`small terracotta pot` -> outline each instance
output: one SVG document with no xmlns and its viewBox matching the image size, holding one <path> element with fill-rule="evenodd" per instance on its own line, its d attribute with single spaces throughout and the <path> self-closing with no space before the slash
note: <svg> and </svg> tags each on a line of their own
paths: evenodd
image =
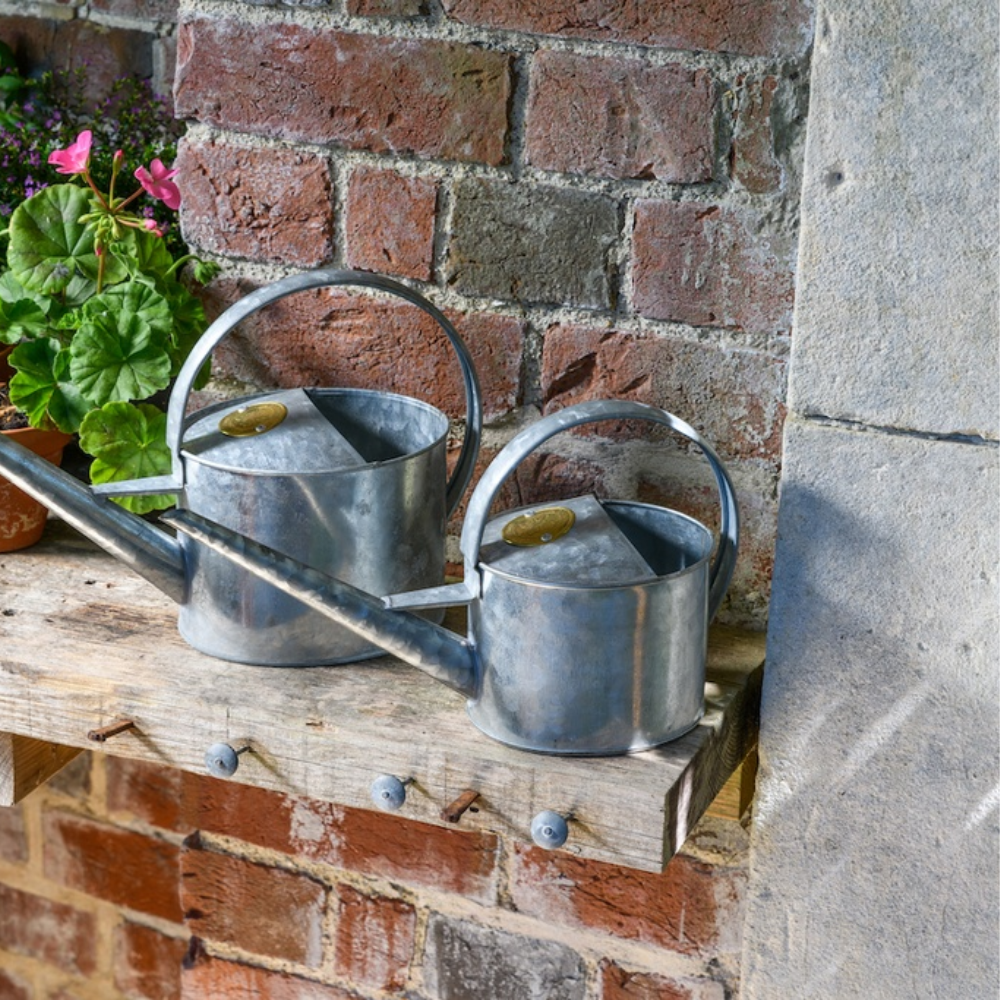
<svg viewBox="0 0 1000 1000">
<path fill-rule="evenodd" d="M 0 553 L 14 551 L 28 547 L 38 542 L 42 535 L 48 513 L 46 507 L 12 485 L 6 480 L 0 477 Z M 73 437 L 58 431 L 45 431 L 32 428 L 25 428 L 0 432 L 49 461 L 57 465 L 61 463 L 63 450 Z"/>
</svg>

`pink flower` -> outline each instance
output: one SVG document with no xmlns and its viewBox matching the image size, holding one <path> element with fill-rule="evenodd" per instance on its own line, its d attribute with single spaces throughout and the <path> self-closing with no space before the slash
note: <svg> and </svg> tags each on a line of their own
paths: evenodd
<svg viewBox="0 0 1000 1000">
<path fill-rule="evenodd" d="M 136 169 L 134 175 L 149 195 L 164 202 L 168 208 L 175 210 L 179 207 L 181 199 L 179 188 L 171 181 L 178 171 L 166 168 L 159 159 L 153 159 L 148 172 L 143 166 Z"/>
<path fill-rule="evenodd" d="M 52 152 L 47 163 L 56 165 L 57 172 L 70 175 L 84 172 L 87 168 L 92 142 L 92 131 L 86 129 L 80 133 L 75 141 L 65 149 Z"/>
<path fill-rule="evenodd" d="M 163 231 L 159 229 L 159 228 L 155 220 L 151 219 L 146 219 L 143 223 L 145 229 L 147 230 L 157 237 L 163 237 Z"/>
</svg>

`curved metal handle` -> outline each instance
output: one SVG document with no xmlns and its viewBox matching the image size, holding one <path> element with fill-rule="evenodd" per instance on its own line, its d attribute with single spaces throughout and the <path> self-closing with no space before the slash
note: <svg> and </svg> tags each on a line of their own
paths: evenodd
<svg viewBox="0 0 1000 1000">
<path fill-rule="evenodd" d="M 471 479 L 482 435 L 482 404 L 480 388 L 469 351 L 452 324 L 433 304 L 413 289 L 380 275 L 350 270 L 321 269 L 290 276 L 250 293 L 221 314 L 207 329 L 192 350 L 178 374 L 168 407 L 166 441 L 171 453 L 173 476 L 179 489 L 184 486 L 181 456 L 182 433 L 187 402 L 196 377 L 216 346 L 240 322 L 269 304 L 295 293 L 325 286 L 364 286 L 393 294 L 415 305 L 434 319 L 447 335 L 461 366 L 466 402 L 466 421 L 463 445 L 446 490 L 446 511 L 449 516 L 458 504 Z"/>
<path fill-rule="evenodd" d="M 473 580 L 479 558 L 479 551 L 489 511 L 500 487 L 517 466 L 545 441 L 557 434 L 584 424 L 603 420 L 640 419 L 658 423 L 689 439 L 701 449 L 712 468 L 719 489 L 721 512 L 719 545 L 710 571 L 709 604 L 709 621 L 713 618 L 729 585 L 737 558 L 739 531 L 739 517 L 734 488 L 727 472 L 715 451 L 694 428 L 665 410 L 641 403 L 618 400 L 596 400 L 568 407 L 545 417 L 518 434 L 504 447 L 479 481 L 470 499 L 461 537 L 461 547 L 465 561 L 465 580 Z"/>
</svg>

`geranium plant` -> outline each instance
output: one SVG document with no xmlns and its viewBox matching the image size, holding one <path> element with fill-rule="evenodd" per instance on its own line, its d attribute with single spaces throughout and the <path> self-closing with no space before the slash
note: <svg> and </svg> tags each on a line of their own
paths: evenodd
<svg viewBox="0 0 1000 1000">
<path fill-rule="evenodd" d="M 93 135 L 84 129 L 69 146 L 51 153 L 49 163 L 73 181 L 44 187 L 18 205 L 0 236 L 7 236 L 6 269 L 0 277 L 0 343 L 17 344 L 8 359 L 15 372 L 9 386 L 11 403 L 22 410 L 32 426 L 79 434 L 80 448 L 93 458 L 89 474 L 95 484 L 169 473 L 170 457 L 165 442 L 166 411 L 149 400 L 167 388 L 206 325 L 201 303 L 180 279 L 185 263 L 198 283 L 211 280 L 218 267 L 187 254 L 176 259 L 165 246 L 158 223 L 135 210 L 146 195 L 175 210 L 181 201 L 173 173 L 157 159 L 133 170 L 133 190 L 120 195 L 126 159 L 120 150 L 113 155 L 107 191 L 99 189 L 89 170 Z M 171 505 L 172 497 L 156 495 L 119 498 L 121 503 L 139 513 Z"/>
</svg>

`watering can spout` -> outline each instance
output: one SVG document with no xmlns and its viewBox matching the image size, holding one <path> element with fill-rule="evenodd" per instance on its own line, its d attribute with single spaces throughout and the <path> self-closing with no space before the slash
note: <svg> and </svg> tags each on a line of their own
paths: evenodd
<svg viewBox="0 0 1000 1000">
<path fill-rule="evenodd" d="M 477 695 L 479 673 L 477 656 L 472 645 L 456 634 L 405 610 L 391 610 L 383 600 L 251 540 L 240 534 L 186 510 L 175 509 L 162 515 L 161 520 L 303 603 L 358 634 L 374 644 L 470 698 Z"/>
<path fill-rule="evenodd" d="M 183 554 L 179 543 L 149 523 L 108 500 L 94 495 L 91 490 L 67 473 L 18 444 L 5 435 L 0 435 L 0 474 L 14 485 L 37 500 L 108 552 L 124 562 L 177 603 L 183 603 L 186 595 L 186 578 Z"/>
</svg>

